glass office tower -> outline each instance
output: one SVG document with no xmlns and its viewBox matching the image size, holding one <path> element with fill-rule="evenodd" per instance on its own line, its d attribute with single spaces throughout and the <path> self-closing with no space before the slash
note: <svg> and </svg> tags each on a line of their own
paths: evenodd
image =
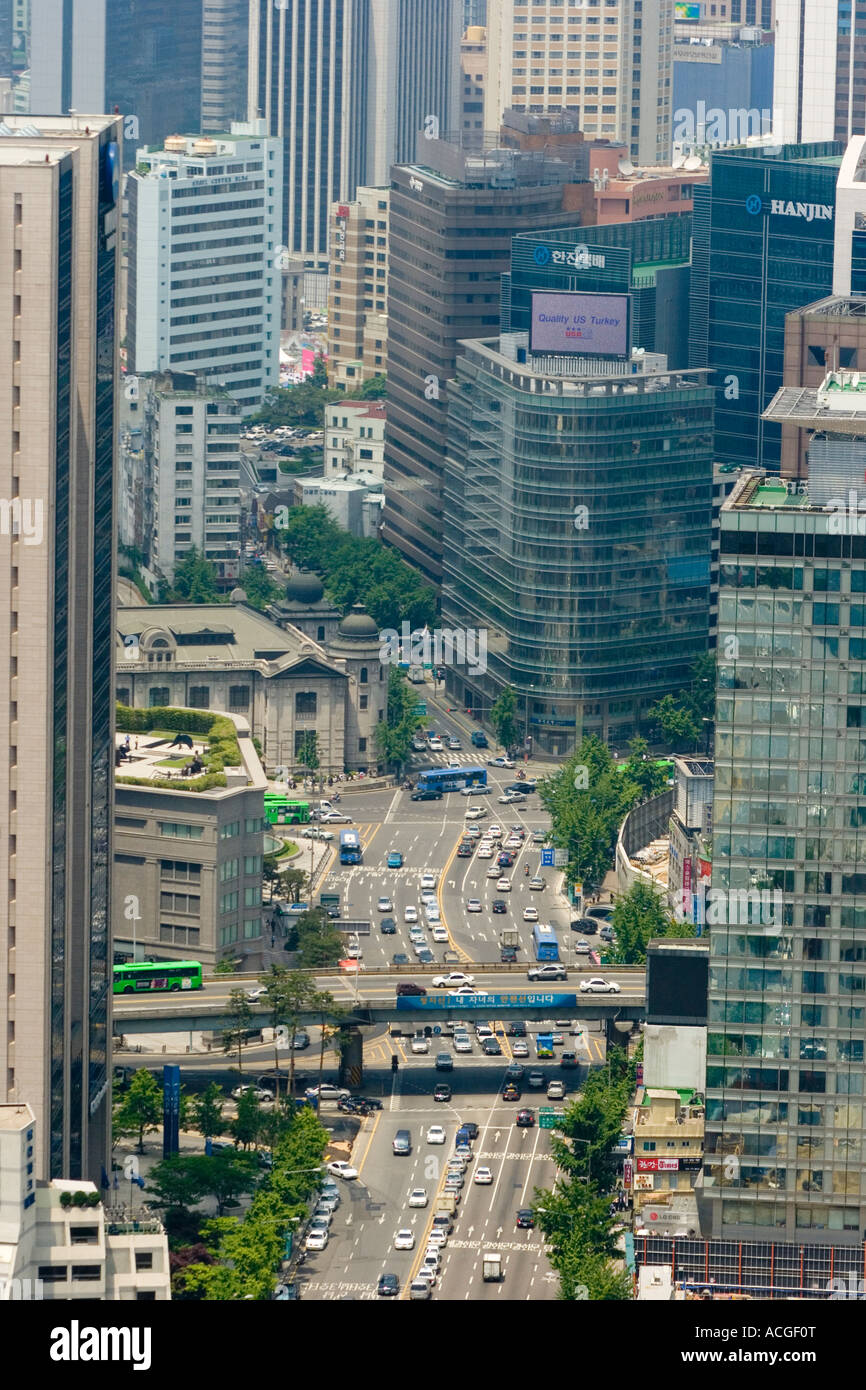
<svg viewBox="0 0 866 1390">
<path fill-rule="evenodd" d="M 645 725 L 649 704 L 688 683 L 690 666 L 707 645 L 709 621 L 713 393 L 699 373 L 666 372 L 657 359 L 530 358 L 525 333 L 460 344 L 456 381 L 449 383 L 448 447 L 444 486 L 443 625 L 487 632 L 486 671 L 455 664 L 447 668 L 447 689 L 456 702 L 484 718 L 504 686 L 515 689 L 522 731 L 541 755 L 564 756 L 589 733 L 621 747 Z"/>
<path fill-rule="evenodd" d="M 784 315 L 832 292 L 835 189 L 844 146 L 837 142 L 777 147 L 776 154 L 764 147 L 745 147 L 712 153 L 710 184 L 694 188 L 689 365 L 711 367 L 716 388 L 716 461 L 780 471 L 781 435 L 779 424 L 760 418 L 783 381 Z"/>
<path fill-rule="evenodd" d="M 852 443 L 822 437 L 811 444 L 809 485 L 751 473 L 740 479 L 722 509 L 713 854 L 713 894 L 726 893 L 727 909 L 710 929 L 711 956 L 706 1091 L 706 1154 L 701 1203 L 702 1233 L 716 1237 L 845 1243 L 859 1241 L 866 1222 L 864 1103 L 866 1022 L 866 835 L 866 607 L 866 538 L 836 513 L 830 494 L 848 499 L 840 480 L 853 459 Z M 815 392 L 793 387 L 779 398 L 799 398 L 774 415 L 807 425 L 796 405 Z M 858 441 L 861 499 L 866 441 Z M 866 398 L 859 408 L 865 430 Z M 821 465 L 823 492 L 814 476 Z"/>
</svg>

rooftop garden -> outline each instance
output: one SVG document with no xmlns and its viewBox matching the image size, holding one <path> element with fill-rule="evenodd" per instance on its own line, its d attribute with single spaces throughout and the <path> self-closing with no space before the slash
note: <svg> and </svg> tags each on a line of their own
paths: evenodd
<svg viewBox="0 0 866 1390">
<path fill-rule="evenodd" d="M 202 792 L 227 785 L 224 768 L 242 766 L 236 727 L 226 716 L 202 710 L 169 707 L 133 708 L 118 703 L 116 707 L 116 732 L 158 739 L 185 733 L 205 744 L 203 760 L 206 771 L 201 775 L 188 778 L 173 777 L 116 775 L 118 783 L 165 789 L 173 791 Z M 188 761 L 181 755 L 179 763 Z"/>
</svg>

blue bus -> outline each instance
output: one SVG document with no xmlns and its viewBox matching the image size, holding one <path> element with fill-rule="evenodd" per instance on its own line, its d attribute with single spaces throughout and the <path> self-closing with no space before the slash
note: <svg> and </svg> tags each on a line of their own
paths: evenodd
<svg viewBox="0 0 866 1390">
<path fill-rule="evenodd" d="M 536 923 L 533 928 L 533 941 L 536 961 L 560 961 L 558 943 L 554 928 L 548 924 Z"/>
<path fill-rule="evenodd" d="M 347 828 L 340 831 L 339 859 L 341 864 L 360 864 L 362 860 L 362 854 L 360 837 L 357 830 Z"/>
<path fill-rule="evenodd" d="M 417 790 L 438 790 L 442 792 L 456 791 L 465 787 L 480 788 L 487 786 L 487 773 L 485 768 L 479 767 L 463 766 L 465 767 L 428 769 L 418 772 Z"/>
</svg>

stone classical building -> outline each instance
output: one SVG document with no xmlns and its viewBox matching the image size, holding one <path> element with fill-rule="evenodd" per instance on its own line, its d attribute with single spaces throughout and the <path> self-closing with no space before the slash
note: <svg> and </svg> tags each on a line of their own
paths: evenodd
<svg viewBox="0 0 866 1390">
<path fill-rule="evenodd" d="M 302 572 L 289 580 L 283 600 L 263 616 L 245 604 L 243 590 L 235 590 L 229 605 L 173 605 L 119 608 L 117 614 L 117 700 L 135 707 L 166 705 L 222 710 L 245 717 L 261 746 L 262 763 L 271 777 L 279 766 L 302 774 L 297 754 L 309 735 L 315 734 L 321 774 L 366 770 L 376 766 L 375 727 L 385 718 L 388 671 L 379 661 L 380 640 L 376 623 L 359 604 L 344 618 L 324 598 L 320 579 Z"/>
</svg>

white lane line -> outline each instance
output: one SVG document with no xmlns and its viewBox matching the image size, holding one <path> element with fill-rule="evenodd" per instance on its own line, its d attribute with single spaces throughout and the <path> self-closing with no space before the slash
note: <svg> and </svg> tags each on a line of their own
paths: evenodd
<svg viewBox="0 0 866 1390">
<path fill-rule="evenodd" d="M 532 1166 L 535 1160 L 541 1135 L 541 1128 L 536 1128 L 535 1144 L 531 1155 L 527 1173 L 527 1177 L 522 1190 L 519 1204 L 521 1207 L 525 1205 L 525 1199 L 526 1193 L 532 1174 Z"/>
</svg>

